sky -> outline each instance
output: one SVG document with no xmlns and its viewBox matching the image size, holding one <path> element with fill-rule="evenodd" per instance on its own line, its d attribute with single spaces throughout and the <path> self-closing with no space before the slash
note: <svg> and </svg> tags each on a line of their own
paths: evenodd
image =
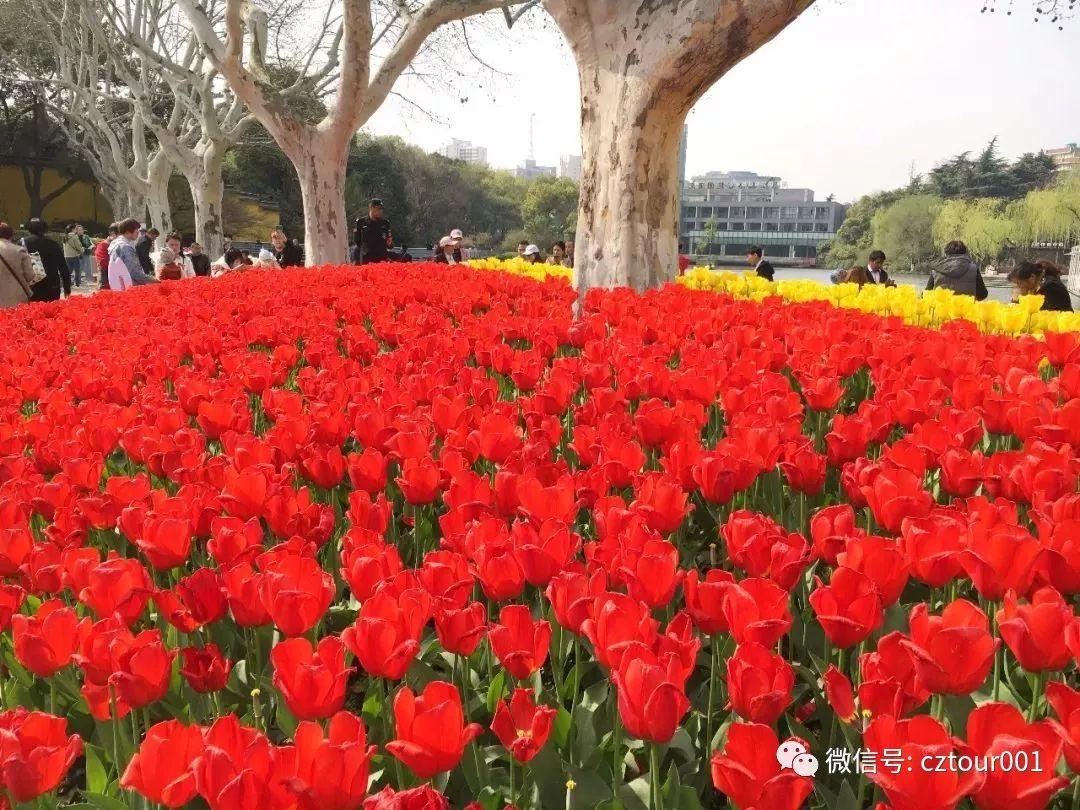
<svg viewBox="0 0 1080 810">
<path fill-rule="evenodd" d="M 1080 16 L 1061 30 L 1027 12 L 1034 0 L 1014 0 L 1014 15 L 1005 16 L 1008 0 L 998 0 L 999 12 L 980 14 L 984 0 L 820 0 L 775 39 L 744 60 L 709 90 L 689 115 L 688 177 L 713 170 L 745 170 L 782 177 L 789 186 L 813 188 L 821 199 L 831 193 L 846 203 L 870 192 L 906 184 L 912 171 L 923 174 L 945 159 L 965 150 L 978 151 L 995 135 L 1004 157 L 1080 141 Z M 541 165 L 557 165 L 561 154 L 580 154 L 577 71 L 559 30 L 540 13 L 508 33 L 492 19 L 468 38 L 472 47 L 497 73 L 470 65 L 468 75 L 443 88 L 406 80 L 364 129 L 376 135 L 394 134 L 433 152 L 454 137 L 488 147 L 490 165 L 511 169 L 528 156 L 530 113 L 534 113 L 535 157 Z M 431 116 L 418 113 L 413 102 L 420 102 Z"/>
</svg>

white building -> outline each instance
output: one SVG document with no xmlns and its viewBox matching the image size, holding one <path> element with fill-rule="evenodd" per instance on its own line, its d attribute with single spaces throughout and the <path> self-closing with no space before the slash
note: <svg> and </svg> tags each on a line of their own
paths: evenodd
<svg viewBox="0 0 1080 810">
<path fill-rule="evenodd" d="M 440 150 L 441 154 L 448 158 L 474 164 L 487 165 L 488 161 L 487 147 L 474 145 L 471 141 L 453 139 Z"/>
<path fill-rule="evenodd" d="M 569 179 L 575 182 L 580 182 L 582 165 L 582 157 L 579 155 L 565 155 L 560 158 L 558 170 L 558 177 Z"/>
</svg>

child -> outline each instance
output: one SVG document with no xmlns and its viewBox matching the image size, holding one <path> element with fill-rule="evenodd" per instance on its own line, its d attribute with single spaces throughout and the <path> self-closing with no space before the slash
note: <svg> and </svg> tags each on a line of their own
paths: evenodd
<svg viewBox="0 0 1080 810">
<path fill-rule="evenodd" d="M 166 247 L 161 250 L 158 259 L 158 266 L 156 272 L 157 277 L 160 281 L 173 280 L 180 280 L 183 276 L 183 268 L 176 261 L 176 255 L 171 249 Z"/>
</svg>

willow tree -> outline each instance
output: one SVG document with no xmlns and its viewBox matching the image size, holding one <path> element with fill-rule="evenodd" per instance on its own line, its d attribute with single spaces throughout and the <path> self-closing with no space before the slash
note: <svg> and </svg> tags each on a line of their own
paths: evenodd
<svg viewBox="0 0 1080 810">
<path fill-rule="evenodd" d="M 510 24 L 535 3 L 505 0 L 334 0 L 326 5 L 326 16 L 302 55 L 287 67 L 292 80 L 283 86 L 271 57 L 274 49 L 267 35 L 267 12 L 250 0 L 224 0 L 223 14 L 215 18 L 210 0 L 176 0 L 199 40 L 206 57 L 241 102 L 256 117 L 296 169 L 303 198 L 306 260 L 310 264 L 341 262 L 347 257 L 348 231 L 344 201 L 346 166 L 350 142 L 358 130 L 383 104 L 431 35 L 442 25 L 501 8 Z M 325 114 L 315 121 L 309 116 L 311 98 L 330 97 Z"/>
<path fill-rule="evenodd" d="M 629 285 L 641 289 L 659 284 L 674 275 L 678 249 L 678 152 L 682 129 L 691 106 L 724 74 L 779 33 L 812 4 L 815 0 L 543 0 L 543 5 L 561 29 L 578 64 L 581 95 L 582 176 L 575 255 L 575 284 L 579 291 L 595 286 Z"/>
</svg>

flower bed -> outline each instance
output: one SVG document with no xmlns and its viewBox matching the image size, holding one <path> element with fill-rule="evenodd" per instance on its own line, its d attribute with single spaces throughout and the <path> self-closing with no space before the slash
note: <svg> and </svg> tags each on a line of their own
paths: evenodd
<svg viewBox="0 0 1080 810">
<path fill-rule="evenodd" d="M 987 335 L 962 320 L 931 331 L 820 302 L 749 301 L 685 290 L 590 292 L 577 322 L 570 317 L 574 293 L 564 282 L 418 264 L 238 274 L 0 312 L 0 367 L 0 687 L 0 781 L 9 800 L 42 806 L 266 808 L 621 807 L 858 808 L 1030 808 L 1075 806 L 1080 765 L 1079 621 L 1073 608 L 1080 589 L 1080 342 L 1074 333 L 1015 338 Z M 973 754 L 1014 764 L 985 773 L 955 764 Z"/>
<path fill-rule="evenodd" d="M 700 266 L 689 270 L 678 282 L 692 289 L 722 292 L 736 297 L 759 300 L 775 295 L 792 302 L 827 301 L 837 306 L 885 316 L 898 316 L 911 325 L 937 327 L 954 320 L 964 320 L 974 323 L 985 333 L 1012 335 L 1036 333 L 1080 331 L 1080 313 L 1041 312 L 1042 296 L 1024 296 L 1016 305 L 993 301 L 976 302 L 972 297 L 953 294 L 951 290 L 943 289 L 922 292 L 908 285 L 892 286 L 847 284 L 827 285 L 808 280 L 768 281 L 752 273 L 717 272 Z"/>
</svg>

